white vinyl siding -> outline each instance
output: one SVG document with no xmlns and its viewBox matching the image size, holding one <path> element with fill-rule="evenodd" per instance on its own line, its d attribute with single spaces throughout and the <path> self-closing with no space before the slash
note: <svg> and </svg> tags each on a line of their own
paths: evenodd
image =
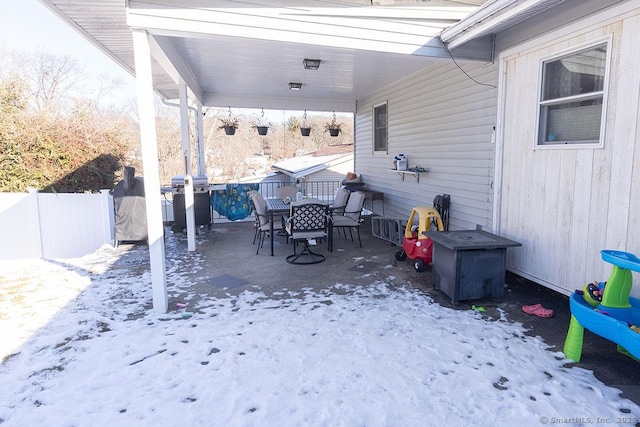
<svg viewBox="0 0 640 427">
<path fill-rule="evenodd" d="M 358 102 L 358 111 L 356 115 L 356 173 L 362 174 L 367 189 L 385 192 L 385 216 L 406 220 L 414 206 L 432 206 L 435 195 L 446 193 L 451 195 L 450 229 L 475 229 L 478 225 L 487 231 L 492 229 L 494 149 L 492 134 L 496 121 L 496 89 L 490 86 L 480 85 L 472 81 L 450 61 L 442 61 L 391 85 Z M 386 100 L 388 104 L 388 152 L 372 152 L 373 107 Z M 476 63 L 462 63 L 465 71 L 478 81 L 492 85 L 497 85 L 497 65 Z M 392 170 L 394 157 L 400 153 L 406 154 L 409 167 L 422 166 L 428 170 L 419 176 L 419 183 L 409 174 L 403 179 Z"/>
<path fill-rule="evenodd" d="M 640 37 L 640 15 L 637 10 L 620 15 L 611 10 L 543 36 L 544 41 L 531 40 L 500 55 L 504 75 L 500 90 L 504 93 L 503 136 L 498 140 L 503 152 L 501 196 L 497 203 L 500 235 L 522 242 L 523 246 L 507 253 L 507 267 L 514 272 L 565 294 L 581 288 L 588 282 L 607 280 L 612 266 L 601 260 L 600 251 L 604 249 L 623 250 L 640 255 L 640 216 L 636 214 L 640 203 L 640 150 L 637 143 L 640 133 L 638 122 L 640 98 L 640 56 L 636 44 Z M 603 148 L 594 150 L 574 150 L 562 147 L 551 150 L 534 149 L 537 133 L 535 118 L 540 89 L 530 83 L 538 72 L 541 60 L 574 48 L 579 49 L 591 43 L 598 43 L 610 37 L 610 76 L 605 108 L 607 113 Z M 640 293 L 637 286 L 633 291 L 637 297 Z"/>
</svg>

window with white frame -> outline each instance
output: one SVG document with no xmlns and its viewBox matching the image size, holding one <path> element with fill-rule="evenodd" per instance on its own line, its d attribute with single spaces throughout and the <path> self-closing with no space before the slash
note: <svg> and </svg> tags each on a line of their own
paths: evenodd
<svg viewBox="0 0 640 427">
<path fill-rule="evenodd" d="M 388 152 L 388 124 L 387 103 L 386 103 L 373 107 L 373 117 L 374 151 L 381 151 Z"/>
<path fill-rule="evenodd" d="M 542 76 L 539 107 L 538 146 L 569 145 L 602 145 L 602 131 L 604 120 L 605 89 L 607 85 L 608 41 L 590 47 L 542 62 Z"/>
</svg>

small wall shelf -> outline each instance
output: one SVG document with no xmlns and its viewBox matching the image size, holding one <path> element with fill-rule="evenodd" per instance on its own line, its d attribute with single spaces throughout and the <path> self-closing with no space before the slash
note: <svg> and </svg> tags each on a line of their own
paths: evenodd
<svg viewBox="0 0 640 427">
<path fill-rule="evenodd" d="M 413 177 L 418 184 L 420 179 L 420 174 L 426 173 L 426 171 L 420 172 L 413 171 L 407 170 L 403 170 L 391 169 L 388 171 L 399 173 L 397 174 L 401 176 L 403 182 L 405 179 L 405 175 L 409 175 L 413 176 Z"/>
</svg>

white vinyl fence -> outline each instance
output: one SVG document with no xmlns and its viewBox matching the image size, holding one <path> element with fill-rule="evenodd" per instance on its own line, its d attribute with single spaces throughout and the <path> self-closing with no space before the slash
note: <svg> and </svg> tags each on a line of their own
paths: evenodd
<svg viewBox="0 0 640 427">
<path fill-rule="evenodd" d="M 0 233 L 0 259 L 7 260 L 13 259 L 42 258 L 51 259 L 80 257 L 93 252 L 103 245 L 113 243 L 113 201 L 108 190 L 103 190 L 98 194 L 73 194 L 63 193 L 59 194 L 41 193 L 34 191 L 27 193 L 0 193 L 0 223 L 2 227 Z"/>
<path fill-rule="evenodd" d="M 41 193 L 36 190 L 27 193 L 0 193 L 0 260 L 39 258 L 51 259 L 80 257 L 92 253 L 103 245 L 114 243 L 114 210 L 113 199 L 108 189 L 96 194 L 57 193 L 59 194 Z M 331 203 L 336 190 L 340 186 L 340 181 L 309 181 L 304 184 L 303 191 Z M 163 192 L 165 198 L 162 202 L 162 212 L 165 225 L 172 223 L 174 219 L 172 200 L 170 192 Z M 259 191 L 266 197 L 273 197 L 276 193 L 277 187 L 282 186 L 283 182 L 261 182 Z M 227 222 L 226 218 L 212 209 L 211 222 Z M 212 189 L 227 188 L 224 186 L 211 186 Z M 252 220 L 252 213 L 246 220 Z"/>
</svg>

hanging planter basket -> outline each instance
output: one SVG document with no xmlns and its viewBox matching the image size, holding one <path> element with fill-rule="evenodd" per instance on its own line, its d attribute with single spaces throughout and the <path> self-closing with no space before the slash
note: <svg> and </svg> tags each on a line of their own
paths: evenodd
<svg viewBox="0 0 640 427">
<path fill-rule="evenodd" d="M 227 117 L 221 118 L 221 125 L 217 127 L 220 129 L 224 129 L 226 135 L 234 135 L 239 123 L 238 119 L 232 115 L 230 107 L 229 108 Z"/>
<path fill-rule="evenodd" d="M 264 109 L 262 109 L 261 114 L 254 122 L 254 126 L 257 130 L 259 135 L 263 136 L 267 134 L 270 124 L 265 118 L 264 113 Z"/>
<path fill-rule="evenodd" d="M 341 130 L 342 125 L 341 123 L 337 123 L 336 118 L 335 111 L 334 113 L 331 122 L 326 123 L 324 127 L 325 127 L 325 131 L 329 132 L 329 133 L 331 137 L 338 137 Z"/>
<path fill-rule="evenodd" d="M 301 135 L 304 137 L 308 137 L 310 134 L 311 130 L 311 126 L 308 124 L 307 119 L 307 114 L 305 109 L 305 111 L 301 121 L 300 126 Z"/>
</svg>

